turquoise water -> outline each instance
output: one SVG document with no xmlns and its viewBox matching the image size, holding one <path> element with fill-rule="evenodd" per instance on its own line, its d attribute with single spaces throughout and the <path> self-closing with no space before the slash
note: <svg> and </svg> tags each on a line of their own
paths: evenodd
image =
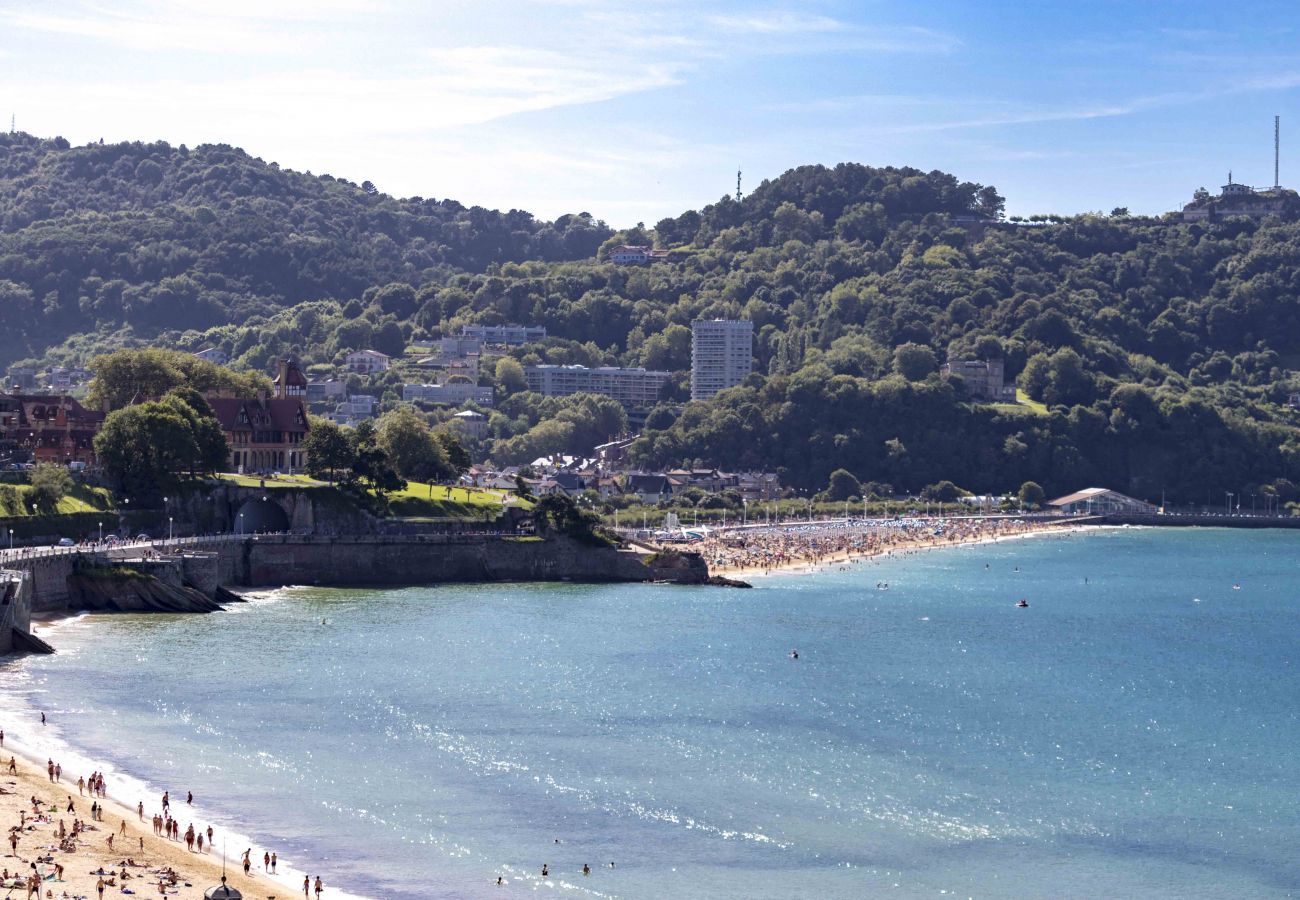
<svg viewBox="0 0 1300 900">
<path fill-rule="evenodd" d="M 1300 653 L 1300 534 L 1286 532 L 1117 530 L 937 551 L 811 575 L 765 578 L 754 591 L 653 586 L 491 585 L 367 591 L 292 589 L 214 616 L 87 616 L 52 631 L 61 653 L 0 667 L 5 731 L 31 738 L 33 709 L 45 709 L 52 724 L 33 740 L 62 741 L 113 767 L 109 790 L 195 792 L 197 817 L 207 817 L 355 895 L 380 898 L 508 896 L 540 889 L 543 861 L 555 892 L 616 897 L 1274 897 L 1300 894 Z"/>
</svg>

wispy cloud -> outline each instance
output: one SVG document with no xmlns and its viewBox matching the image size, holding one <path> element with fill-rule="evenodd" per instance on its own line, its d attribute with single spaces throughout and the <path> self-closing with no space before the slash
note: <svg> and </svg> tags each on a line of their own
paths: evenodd
<svg viewBox="0 0 1300 900">
<path fill-rule="evenodd" d="M 769 10 L 771 11 L 739 14 L 713 15 L 706 17 L 706 21 L 725 31 L 736 33 L 771 34 L 787 35 L 814 32 L 830 32 L 843 31 L 848 27 L 843 22 L 828 16 L 785 10 Z"/>
</svg>

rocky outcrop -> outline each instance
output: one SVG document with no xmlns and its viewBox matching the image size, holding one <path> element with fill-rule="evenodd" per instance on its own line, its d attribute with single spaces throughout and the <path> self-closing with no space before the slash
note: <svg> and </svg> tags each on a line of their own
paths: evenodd
<svg viewBox="0 0 1300 900">
<path fill-rule="evenodd" d="M 192 587 L 171 585 L 154 576 L 127 569 L 90 569 L 72 574 L 68 580 L 69 608 L 93 611 L 194 613 L 218 611 L 222 606 Z"/>
<path fill-rule="evenodd" d="M 643 559 L 643 563 L 650 572 L 651 580 L 690 585 L 699 585 L 708 584 L 710 576 L 705 561 L 698 553 L 673 550 L 662 550 Z"/>
<path fill-rule="evenodd" d="M 741 580 L 729 578 L 725 576 L 717 575 L 712 575 L 707 579 L 706 584 L 713 586 L 741 588 L 753 588 L 752 584 Z"/>
</svg>

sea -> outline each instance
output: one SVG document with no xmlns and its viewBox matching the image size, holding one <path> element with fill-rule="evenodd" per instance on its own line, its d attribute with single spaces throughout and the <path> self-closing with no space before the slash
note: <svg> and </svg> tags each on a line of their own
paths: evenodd
<svg viewBox="0 0 1300 900">
<path fill-rule="evenodd" d="M 0 726 L 20 747 L 61 760 L 66 772 L 106 770 L 110 792 L 128 804 L 194 793 L 180 820 L 215 826 L 218 846 L 234 861 L 247 846 L 276 850 L 288 885 L 321 875 L 326 899 L 548 896 L 644 898 L 1087 897 L 1251 898 L 1300 896 L 1300 531 L 1119 528 L 944 549 L 755 579 L 755 590 L 648 585 L 492 584 L 362 590 L 286 587 L 212 615 L 84 615 L 43 629 L 58 654 L 0 661 Z"/>
</svg>

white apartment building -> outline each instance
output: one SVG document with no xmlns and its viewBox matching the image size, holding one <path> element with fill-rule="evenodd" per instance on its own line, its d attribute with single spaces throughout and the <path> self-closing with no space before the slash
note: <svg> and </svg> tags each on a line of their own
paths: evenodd
<svg viewBox="0 0 1300 900">
<path fill-rule="evenodd" d="M 373 374 L 388 370 L 390 363 L 390 357 L 380 352 L 368 349 L 352 352 L 346 356 L 346 367 L 357 374 Z"/>
<path fill-rule="evenodd" d="M 416 384 L 410 383 L 402 385 L 402 399 L 407 402 L 423 402 L 437 404 L 460 404 L 471 401 L 486 407 L 491 407 L 493 402 L 493 391 L 491 387 L 481 387 L 472 383 L 454 382 L 443 384 Z"/>
<path fill-rule="evenodd" d="M 504 325 L 466 325 L 462 327 L 462 336 L 477 338 L 485 344 L 520 345 L 545 339 L 548 333 L 544 326 Z"/>
<path fill-rule="evenodd" d="M 753 323 L 749 321 L 717 320 L 699 320 L 692 323 L 691 400 L 710 399 L 720 391 L 738 385 L 751 373 L 753 364 Z"/>
<path fill-rule="evenodd" d="M 593 393 L 609 396 L 629 408 L 649 408 L 657 402 L 662 388 L 671 379 L 671 373 L 637 368 L 567 366 L 545 364 L 524 367 L 529 389 L 547 396 L 566 396 L 578 393 Z"/>
</svg>

